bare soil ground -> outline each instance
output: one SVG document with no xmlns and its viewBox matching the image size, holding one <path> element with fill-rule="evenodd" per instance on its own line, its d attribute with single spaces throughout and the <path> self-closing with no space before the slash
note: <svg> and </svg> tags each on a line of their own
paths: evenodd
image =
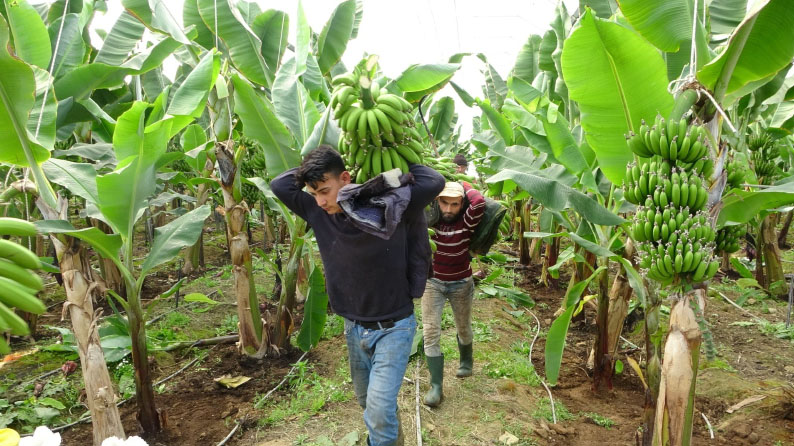
<svg viewBox="0 0 794 446">
<path fill-rule="evenodd" d="M 543 377 L 545 335 L 564 294 L 565 277 L 558 288 L 538 285 L 539 268 L 516 269 L 512 280 L 537 303 L 531 310 L 513 307 L 506 299 L 478 292 L 473 315 L 475 334 L 475 376 L 462 380 L 454 377 L 457 361 L 454 324 L 446 321 L 441 345 L 447 359 L 444 386 L 445 399 L 439 408 L 419 407 L 421 434 L 424 445 L 501 445 L 508 434 L 515 437 L 517 445 L 633 445 L 641 421 L 645 396 L 642 381 L 627 364 L 626 354 L 642 363 L 645 351 L 624 342 L 619 353 L 626 367 L 613 380 L 614 388 L 593 392 L 586 360 L 594 338 L 594 310 L 586 305 L 584 319 L 571 324 L 558 385 L 551 389 L 559 423 L 552 423 L 547 394 L 533 370 Z M 259 362 L 242 359 L 232 344 L 205 348 L 203 358 L 158 389 L 157 402 L 166 423 L 164 433 L 148 440 L 151 445 L 187 446 L 219 444 L 239 422 L 241 426 L 225 444 L 267 446 L 366 444 L 362 412 L 352 394 L 344 337 L 334 316 L 327 323 L 328 336 L 294 368 L 302 352 L 294 349 L 284 357 Z M 717 347 L 718 361 L 704 365 L 698 375 L 694 445 L 794 445 L 794 341 L 763 332 L 755 318 L 727 303 L 716 291 L 736 300 L 742 291 L 730 281 L 712 286 L 706 314 Z M 399 400 L 406 445 L 417 445 L 416 379 L 421 399 L 428 386 L 428 373 L 419 355 L 409 365 Z M 222 237 L 215 234 L 208 243 L 208 272 L 199 274 L 184 291 L 220 292 L 212 298 L 230 305 L 231 279 L 223 274 L 224 257 Z M 157 307 L 161 311 L 185 311 L 193 319 L 183 330 L 204 336 L 236 311 L 234 306 L 223 304 L 201 313 Z M 156 380 L 172 374 L 200 353 L 197 349 L 151 355 Z M 768 299 L 744 308 L 772 324 L 785 321 L 785 302 Z M 90 444 L 90 424 L 82 424 L 62 432 L 65 446 Z M 177 277 L 163 271 L 146 283 L 148 298 L 166 290 Z M 2 370 L 32 376 L 47 370 L 44 356 L 39 364 L 21 361 Z M 128 435 L 138 434 L 134 399 L 122 407 L 123 422 Z M 221 387 L 213 380 L 225 374 L 251 377 L 250 381 L 232 390 Z M 642 322 L 625 328 L 624 335 L 633 345 L 644 346 Z M 269 296 L 272 289 L 272 277 L 257 277 L 258 290 Z M 729 413 L 725 410 L 751 396 L 765 398 Z M 533 312 L 541 324 L 530 362 L 529 349 L 537 330 Z M 281 388 L 263 399 L 292 369 L 292 373 Z M 59 309 L 52 309 L 46 323 L 54 323 Z M 710 423 L 715 438 L 711 440 L 706 418 Z"/>
</svg>

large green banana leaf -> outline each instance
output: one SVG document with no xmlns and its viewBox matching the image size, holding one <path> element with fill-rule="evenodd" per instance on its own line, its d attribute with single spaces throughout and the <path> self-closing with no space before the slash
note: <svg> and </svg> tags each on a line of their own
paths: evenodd
<svg viewBox="0 0 794 446">
<path fill-rule="evenodd" d="M 476 103 L 481 108 L 483 115 L 491 125 L 494 130 L 496 130 L 499 135 L 507 146 L 514 144 L 514 133 L 511 125 L 507 118 L 491 106 L 490 102 L 487 100 L 477 100 Z"/>
<path fill-rule="evenodd" d="M 712 0 L 709 4 L 709 20 L 712 34 L 730 34 L 741 22 L 745 15 L 747 8 L 747 0 Z"/>
<path fill-rule="evenodd" d="M 199 238 L 206 219 L 210 214 L 210 206 L 206 204 L 185 214 L 163 226 L 156 228 L 152 246 L 141 268 L 140 277 L 144 276 L 153 268 L 170 260 L 177 255 L 183 247 L 192 246 Z"/>
<path fill-rule="evenodd" d="M 582 17 L 580 27 L 574 31 L 566 41 L 562 54 L 562 70 L 571 98 L 579 103 L 581 114 L 581 124 L 586 134 L 587 141 L 595 153 L 602 171 L 611 182 L 620 185 L 627 165 L 634 158 L 626 144 L 625 135 L 631 130 L 638 131 L 641 119 L 651 122 L 658 112 L 667 117 L 672 108 L 674 100 L 667 90 L 667 78 L 665 64 L 657 50 L 639 35 L 617 24 L 598 19 L 589 9 Z"/>
<path fill-rule="evenodd" d="M 397 85 L 405 94 L 406 99 L 412 102 L 417 102 L 423 97 L 441 89 L 452 77 L 456 71 L 460 68 L 460 64 L 454 63 L 447 64 L 413 65 L 406 69 L 396 80 Z"/>
<path fill-rule="evenodd" d="M 532 82 L 539 70 L 538 63 L 539 53 L 542 37 L 534 34 L 529 36 L 527 41 L 519 52 L 515 63 L 511 73 L 512 77 L 521 79 L 528 83 Z"/>
<path fill-rule="evenodd" d="M 38 12 L 25 0 L 4 0 L 8 22 L 14 41 L 14 49 L 17 56 L 27 63 L 48 70 L 51 58 L 52 48 L 47 28 Z"/>
<path fill-rule="evenodd" d="M 100 256 L 111 260 L 124 271 L 125 270 L 119 258 L 119 254 L 122 244 L 121 237 L 117 234 L 107 234 L 95 227 L 83 229 L 77 229 L 73 227 L 71 223 L 65 220 L 40 220 L 34 222 L 39 232 L 48 234 L 59 233 L 71 236 L 89 243 L 96 251 Z"/>
<path fill-rule="evenodd" d="M 690 63 L 694 4 L 692 0 L 620 0 L 620 9 L 634 29 L 658 48 L 667 53 L 668 76 L 671 80 L 679 77 L 684 66 Z M 695 34 L 695 38 L 697 54 L 697 64 L 695 71 L 709 61 L 710 57 L 705 27 L 698 21 Z M 700 1 L 700 10 L 705 2 Z"/>
<path fill-rule="evenodd" d="M 36 82 L 32 68 L 22 61 L 14 57 L 8 52 L 9 30 L 4 18 L 0 15 L 0 74 L 0 130 L 0 134 L 5 135 L 0 146 L 0 162 L 8 163 L 21 166 L 29 166 L 31 162 L 40 163 L 48 159 L 50 155 L 49 151 L 33 140 L 26 126 L 35 100 L 36 88 Z M 33 159 L 27 157 L 26 152 L 31 155 Z M 36 177 L 37 185 L 40 179 Z"/>
<path fill-rule="evenodd" d="M 594 224 L 610 226 L 622 224 L 625 220 L 607 209 L 592 198 L 558 181 L 540 175 L 536 172 L 521 172 L 510 169 L 505 169 L 485 180 L 488 184 L 507 180 L 511 180 L 546 207 L 555 211 L 560 211 L 568 209 L 573 209 L 584 219 Z"/>
<path fill-rule="evenodd" d="M 96 185 L 96 166 L 86 163 L 78 163 L 56 158 L 52 158 L 41 165 L 48 179 L 52 182 L 66 188 L 73 194 L 93 203 L 99 203 L 99 198 Z"/>
<path fill-rule="evenodd" d="M 338 5 L 325 25 L 318 39 L 318 64 L 324 75 L 329 73 L 333 67 L 341 58 L 352 35 L 357 5 L 355 0 L 346 0 Z"/>
<path fill-rule="evenodd" d="M 98 208 L 108 223 L 125 241 L 131 240 L 133 227 L 147 206 L 147 200 L 155 193 L 157 161 L 165 154 L 172 124 L 170 120 L 158 121 L 146 127 L 145 122 L 145 112 L 151 106 L 143 102 L 135 102 L 132 107 L 119 117 L 113 137 L 113 147 L 120 165 L 113 172 L 97 177 Z"/>
<path fill-rule="evenodd" d="M 36 97 L 34 105 L 31 110 L 27 124 L 27 129 L 37 142 L 49 150 L 53 150 L 56 137 L 56 130 L 57 110 L 58 106 L 53 87 L 53 80 L 48 71 L 35 65 L 30 67 L 33 69 L 36 82 Z"/>
<path fill-rule="evenodd" d="M 327 107 L 319 121 L 317 121 L 311 134 L 301 149 L 300 155 L 304 156 L 322 144 L 328 144 L 335 148 L 338 143 L 339 137 L 341 131 L 333 118 L 333 109 Z"/>
<path fill-rule="evenodd" d="M 718 218 L 717 226 L 720 227 L 727 223 L 744 223 L 755 217 L 762 211 L 775 208 L 794 203 L 794 182 L 791 182 L 762 189 L 751 191 L 745 191 L 736 189 L 722 199 L 723 205 Z"/>
<path fill-rule="evenodd" d="M 82 65 L 66 73 L 55 82 L 55 90 L 59 101 L 73 96 L 78 101 L 86 98 L 97 89 L 117 87 L 122 84 L 126 75 L 133 75 L 142 74 L 161 65 L 163 61 L 177 49 L 181 44 L 170 37 L 166 37 L 139 54 L 132 57 L 122 65 L 118 66 L 96 63 Z"/>
<path fill-rule="evenodd" d="M 320 113 L 303 84 L 295 73 L 295 66 L 296 62 L 293 57 L 283 64 L 277 73 L 273 84 L 272 97 L 276 115 L 282 123 L 284 123 L 294 136 L 299 147 L 303 147 L 311 134 L 316 124 L 320 119 Z"/>
<path fill-rule="evenodd" d="M 125 10 L 113 26 L 104 41 L 102 46 L 94 60 L 95 63 L 102 63 L 110 65 L 120 65 L 143 37 L 145 26 L 131 14 Z"/>
<path fill-rule="evenodd" d="M 261 53 L 262 42 L 241 16 L 240 12 L 227 0 L 199 0 L 198 4 L 201 17 L 207 27 L 215 33 L 224 43 L 228 49 L 230 58 L 235 67 L 252 82 L 262 85 L 269 86 L 272 82 L 275 70 L 268 67 Z"/>
<path fill-rule="evenodd" d="M 61 75 L 74 69 L 82 64 L 85 55 L 86 47 L 82 37 L 82 29 L 79 22 L 81 18 L 76 14 L 68 14 L 63 18 L 64 23 L 63 27 L 60 26 L 62 19 L 59 17 L 49 28 L 50 39 L 54 41 L 60 31 L 61 36 L 51 73 L 54 78 L 58 79 Z"/>
<path fill-rule="evenodd" d="M 214 34 L 212 32 L 207 26 L 202 19 L 198 7 L 198 0 L 185 0 L 183 6 L 182 15 L 184 27 L 194 26 L 197 32 L 197 36 L 194 41 L 206 49 L 210 49 L 216 47 Z M 223 46 L 219 41 L 217 47 Z"/>
<path fill-rule="evenodd" d="M 758 82 L 764 83 L 791 62 L 794 52 L 794 0 L 760 0 L 746 16 L 740 25 L 733 32 L 726 47 L 719 56 L 703 67 L 697 74 L 699 81 L 713 91 L 715 98 L 726 106 L 759 86 Z"/>
<path fill-rule="evenodd" d="M 262 43 L 261 50 L 262 55 L 269 69 L 276 73 L 280 65 L 282 57 L 288 45 L 289 21 L 288 15 L 281 11 L 271 9 L 264 12 L 255 18 L 251 26 L 254 33 L 258 36 Z"/>
<path fill-rule="evenodd" d="M 166 0 L 122 0 L 123 7 L 149 28 L 153 30 L 169 36 L 173 39 L 185 45 L 192 45 L 192 37 L 185 34 L 184 29 L 176 20 L 172 12 L 166 4 Z M 222 4 L 227 2 L 218 0 L 219 10 Z"/>
<path fill-rule="evenodd" d="M 214 85 L 220 71 L 220 54 L 214 49 L 207 52 L 200 60 L 177 89 L 168 107 L 168 114 L 176 116 L 181 115 L 192 116 L 197 117 L 201 116 L 203 110 L 210 91 Z"/>
<path fill-rule="evenodd" d="M 242 121 L 245 135 L 254 139 L 263 147 L 265 158 L 267 174 L 271 178 L 291 168 L 299 166 L 300 160 L 300 155 L 296 149 L 294 141 L 288 129 L 281 123 L 263 97 L 257 94 L 251 85 L 236 74 L 232 79 L 234 86 L 234 103 L 235 111 Z"/>
<path fill-rule="evenodd" d="M 428 124 L 431 133 L 437 141 L 442 141 L 447 139 L 453 133 L 455 124 L 457 119 L 455 112 L 455 107 L 454 100 L 450 97 L 444 97 L 433 103 L 428 114 L 429 115 Z"/>
<path fill-rule="evenodd" d="M 321 268 L 314 267 L 309 277 L 309 290 L 306 301 L 304 305 L 304 318 L 301 324 L 300 332 L 297 337 L 297 344 L 302 351 L 307 351 L 317 345 L 324 329 L 327 313 L 328 296 L 325 287 L 325 280 Z"/>
<path fill-rule="evenodd" d="M 603 18 L 610 18 L 614 12 L 618 10 L 617 0 L 579 0 L 579 10 L 584 11 L 586 6 L 587 7 L 591 8 L 598 17 Z"/>
<path fill-rule="evenodd" d="M 299 75 L 306 71 L 306 61 L 310 51 L 311 37 L 312 33 L 303 9 L 302 1 L 298 0 L 296 37 L 295 54 L 295 59 L 296 63 L 295 68 L 295 73 Z"/>
</svg>

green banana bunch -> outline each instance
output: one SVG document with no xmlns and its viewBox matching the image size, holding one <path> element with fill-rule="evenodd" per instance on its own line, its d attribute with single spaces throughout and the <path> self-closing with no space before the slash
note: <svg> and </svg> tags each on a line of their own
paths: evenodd
<svg viewBox="0 0 794 446">
<path fill-rule="evenodd" d="M 406 173 L 410 164 L 418 164 L 424 162 L 424 152 L 423 139 L 416 129 L 412 115 L 413 105 L 400 96 L 391 93 L 379 86 L 377 81 L 371 81 L 368 88 L 363 87 L 361 77 L 357 69 L 352 72 L 337 76 L 332 81 L 334 89 L 329 105 L 334 111 L 334 118 L 338 120 L 341 133 L 338 148 L 350 169 L 355 172 L 355 181 L 361 183 L 383 172 L 397 168 Z M 367 85 L 367 78 L 363 85 Z"/>
<path fill-rule="evenodd" d="M 708 150 L 706 130 L 702 127 L 694 125 L 690 126 L 685 119 L 677 120 L 666 120 L 657 114 L 654 126 L 649 126 L 643 119 L 638 133 L 630 132 L 626 137 L 629 148 L 640 157 L 647 158 L 658 156 L 671 162 L 692 163 L 708 155 Z"/>
<path fill-rule="evenodd" d="M 627 143 L 631 150 L 640 157 L 639 163 L 628 164 L 623 183 L 623 193 L 626 200 L 639 206 L 626 230 L 638 245 L 639 266 L 646 272 L 648 277 L 663 284 L 686 282 L 698 282 L 709 279 L 716 273 L 719 264 L 714 258 L 716 234 L 708 217 L 708 189 L 704 178 L 709 178 L 713 172 L 714 166 L 709 156 L 707 130 L 701 126 L 689 125 L 686 119 L 670 121 L 658 116 L 651 127 L 643 120 L 638 134 L 630 133 L 627 137 Z"/>
<path fill-rule="evenodd" d="M 432 240 L 432 237 L 436 234 L 435 230 L 429 227 L 428 228 L 428 233 L 429 241 L 431 248 L 431 252 L 436 252 L 437 248 L 437 246 L 434 240 Z"/>
<path fill-rule="evenodd" d="M 8 331 L 16 335 L 29 335 L 29 329 L 26 323 L 10 307 L 14 307 L 26 312 L 40 314 L 46 311 L 46 306 L 34 295 L 43 289 L 43 280 L 32 271 L 40 268 L 40 260 L 36 255 L 26 248 L 9 240 L 0 239 L 0 332 Z M 32 237 L 36 235 L 36 229 L 34 225 L 24 220 L 9 218 L 0 218 L 0 235 L 7 235 L 25 237 Z M 9 348 L 2 337 L 0 337 L 0 353 L 8 352 Z"/>
<path fill-rule="evenodd" d="M 775 176 L 778 172 L 777 166 L 773 158 L 769 156 L 767 151 L 763 150 L 752 152 L 751 156 L 751 160 L 757 177 L 768 177 Z"/>
<path fill-rule="evenodd" d="M 452 160 L 452 159 L 446 156 L 442 156 L 437 158 L 428 151 L 425 155 L 426 164 L 440 173 L 449 181 L 466 181 L 471 183 L 475 183 L 477 179 L 464 174 L 456 173 L 457 165 Z"/>
<path fill-rule="evenodd" d="M 688 208 L 693 213 L 703 208 L 707 202 L 708 192 L 704 185 L 701 177 L 695 173 L 687 173 L 686 169 L 672 168 L 668 161 L 652 162 L 638 166 L 632 163 L 627 168 L 623 186 L 624 195 L 629 202 L 649 206 L 648 199 L 653 206 L 663 208 L 670 204 L 678 208 Z"/>
<path fill-rule="evenodd" d="M 726 164 L 727 180 L 727 185 L 726 189 L 742 188 L 742 186 L 745 182 L 746 175 L 746 171 L 744 167 L 735 161 L 731 161 Z"/>
<path fill-rule="evenodd" d="M 640 242 L 638 246 L 639 264 L 641 268 L 646 269 L 648 277 L 663 284 L 669 284 L 677 278 L 687 280 L 691 282 L 699 282 L 710 279 L 716 272 L 719 266 L 719 262 L 713 259 L 714 241 L 714 233 L 709 224 L 701 224 L 699 219 L 688 228 L 677 231 L 666 242 L 656 243 L 650 241 Z M 702 221 L 706 221 L 705 213 L 701 213 Z"/>
<path fill-rule="evenodd" d="M 740 242 L 746 232 L 746 225 L 734 225 L 732 226 L 725 226 L 717 231 L 715 242 L 717 250 L 726 253 L 732 253 L 738 251 L 740 247 Z"/>
</svg>

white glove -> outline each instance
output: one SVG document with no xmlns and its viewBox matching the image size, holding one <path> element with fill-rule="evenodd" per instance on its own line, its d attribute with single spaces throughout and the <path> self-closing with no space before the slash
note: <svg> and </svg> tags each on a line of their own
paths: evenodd
<svg viewBox="0 0 794 446">
<path fill-rule="evenodd" d="M 388 171 L 382 173 L 384 179 L 387 185 L 392 188 L 396 188 L 400 186 L 400 177 L 402 173 L 401 169 L 395 168 Z"/>
</svg>

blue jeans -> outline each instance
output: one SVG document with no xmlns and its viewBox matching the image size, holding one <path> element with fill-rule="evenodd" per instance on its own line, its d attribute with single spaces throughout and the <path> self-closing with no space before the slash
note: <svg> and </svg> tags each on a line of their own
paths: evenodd
<svg viewBox="0 0 794 446">
<path fill-rule="evenodd" d="M 394 327 L 386 329 L 367 329 L 345 318 L 345 329 L 352 381 L 357 399 L 364 411 L 364 420 L 369 432 L 369 445 L 374 446 L 389 446 L 396 445 L 399 434 L 399 428 L 397 398 L 407 366 L 417 325 L 414 314 L 395 323 Z"/>
</svg>

